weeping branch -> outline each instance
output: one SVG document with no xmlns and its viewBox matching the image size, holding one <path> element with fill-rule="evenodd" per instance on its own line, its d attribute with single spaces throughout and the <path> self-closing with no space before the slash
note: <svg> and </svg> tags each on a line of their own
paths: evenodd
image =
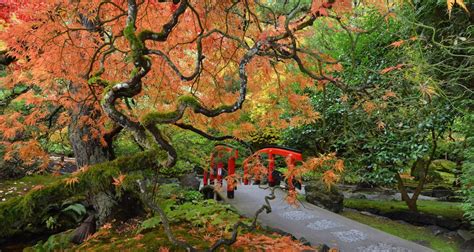
<svg viewBox="0 0 474 252">
<path fill-rule="evenodd" d="M 182 123 L 174 123 L 174 125 L 182 129 L 188 130 L 200 135 L 211 141 L 219 141 L 232 140 L 237 142 L 245 146 L 253 153 L 253 149 L 251 145 L 245 141 L 241 139 L 231 135 L 218 136 L 214 136 L 207 133 L 191 125 Z"/>
</svg>

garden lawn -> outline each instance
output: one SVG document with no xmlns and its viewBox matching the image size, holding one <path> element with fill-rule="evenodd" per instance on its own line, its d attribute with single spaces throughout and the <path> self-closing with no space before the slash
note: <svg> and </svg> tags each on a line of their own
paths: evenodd
<svg viewBox="0 0 474 252">
<path fill-rule="evenodd" d="M 363 211 L 367 211 L 369 209 L 375 209 L 382 213 L 386 213 L 398 211 L 408 211 L 408 207 L 406 206 L 405 202 L 401 201 L 378 200 L 356 199 L 344 199 L 344 207 L 351 208 Z M 423 200 L 417 200 L 418 208 L 419 212 L 427 214 L 431 214 L 445 217 L 451 219 L 462 219 L 464 212 L 462 209 L 461 203 L 453 202 L 446 202 Z"/>
<path fill-rule="evenodd" d="M 354 211 L 344 211 L 342 215 L 353 220 L 357 221 L 372 227 L 407 240 L 413 241 L 429 247 L 436 251 L 445 252 L 454 252 L 459 251 L 458 244 L 454 241 L 444 238 L 436 236 L 427 228 L 402 223 L 384 218 L 380 218 L 371 216 L 364 215 Z"/>
</svg>

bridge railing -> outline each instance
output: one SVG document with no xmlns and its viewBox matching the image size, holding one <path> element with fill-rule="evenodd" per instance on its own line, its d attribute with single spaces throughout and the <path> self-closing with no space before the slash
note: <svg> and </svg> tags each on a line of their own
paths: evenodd
<svg viewBox="0 0 474 252">
<path fill-rule="evenodd" d="M 225 145 L 217 145 L 211 154 L 210 159 L 210 165 L 209 170 L 205 170 L 203 176 L 203 185 L 205 186 L 214 184 L 216 180 L 218 184 L 222 186 L 223 182 L 224 162 L 227 162 L 227 175 L 230 179 L 227 182 L 227 198 L 234 198 L 234 193 L 236 186 L 233 181 L 235 178 L 235 164 L 238 157 L 238 151 L 236 148 Z M 242 165 L 244 170 L 243 183 L 245 185 L 249 185 L 250 181 L 249 163 L 251 163 L 252 159 L 261 157 L 265 153 L 268 159 L 267 174 L 268 184 L 272 187 L 276 185 L 278 181 L 275 179 L 273 174 L 275 169 L 275 156 L 280 156 L 285 157 L 287 166 L 294 166 L 295 163 L 299 161 L 303 161 L 303 157 L 300 151 L 281 147 L 266 147 L 255 152 L 249 157 L 244 160 Z M 289 191 L 294 189 L 293 181 L 289 180 L 288 183 Z"/>
<path fill-rule="evenodd" d="M 249 171 L 249 162 L 254 158 L 262 154 L 266 154 L 268 157 L 268 182 L 271 187 L 275 186 L 276 182 L 273 176 L 273 173 L 275 169 L 275 156 L 281 156 L 286 157 L 286 162 L 287 166 L 292 166 L 298 161 L 304 161 L 301 153 L 294 150 L 278 147 L 269 147 L 256 151 L 253 155 L 248 158 L 244 160 L 243 164 L 244 170 L 244 185 L 248 185 L 250 176 Z M 293 189 L 292 181 L 289 181 L 289 190 Z"/>
<path fill-rule="evenodd" d="M 214 150 L 211 154 L 210 159 L 210 166 L 209 171 L 204 170 L 203 179 L 203 185 L 205 186 L 214 184 L 216 179 L 218 184 L 222 185 L 224 165 L 225 158 L 227 158 L 227 170 L 228 176 L 235 176 L 235 163 L 238 156 L 238 149 L 230 147 L 221 145 L 216 145 Z M 234 183 L 227 183 L 227 198 L 234 198 L 234 193 L 235 187 Z M 224 155 L 225 152 L 228 155 Z"/>
</svg>

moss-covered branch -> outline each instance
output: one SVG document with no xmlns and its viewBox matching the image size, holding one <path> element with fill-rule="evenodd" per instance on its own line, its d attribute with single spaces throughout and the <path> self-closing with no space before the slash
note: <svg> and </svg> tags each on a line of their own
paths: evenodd
<svg viewBox="0 0 474 252">
<path fill-rule="evenodd" d="M 52 204 L 60 204 L 73 198 L 81 198 L 79 196 L 102 191 L 109 189 L 112 185 L 113 179 L 123 174 L 155 168 L 156 169 L 162 167 L 161 163 L 166 161 L 167 155 L 165 152 L 156 150 L 142 152 L 130 157 L 122 157 L 110 162 L 106 162 L 92 166 L 84 171 L 74 175 L 78 178 L 77 182 L 68 184 L 66 180 L 61 180 L 37 189 L 33 189 L 24 196 L 19 198 L 13 198 L 6 202 L 0 204 L 0 239 L 2 240 L 23 232 L 35 233 L 43 231 L 45 226 L 44 220 L 48 217 L 48 212 Z M 128 181 L 125 179 L 123 187 L 136 182 L 134 181 Z"/>
<path fill-rule="evenodd" d="M 177 25 L 179 21 L 179 17 L 184 14 L 188 6 L 188 1 L 186 0 L 182 0 L 177 8 L 174 12 L 169 21 L 162 26 L 162 30 L 159 32 L 154 32 L 149 30 L 145 30 L 139 33 L 138 37 L 144 44 L 146 40 L 161 41 L 166 41 L 173 28 Z"/>
</svg>

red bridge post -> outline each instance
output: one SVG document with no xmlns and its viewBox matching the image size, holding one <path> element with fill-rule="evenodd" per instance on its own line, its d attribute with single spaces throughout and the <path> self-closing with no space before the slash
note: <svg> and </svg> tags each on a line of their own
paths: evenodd
<svg viewBox="0 0 474 252">
<path fill-rule="evenodd" d="M 207 170 L 204 170 L 203 175 L 203 186 L 207 186 L 208 184 L 208 174 Z"/>
<path fill-rule="evenodd" d="M 229 180 L 227 182 L 227 198 L 234 198 L 234 192 L 236 188 L 235 181 L 235 163 L 238 156 L 238 150 L 231 147 L 228 147 L 224 145 L 216 145 L 211 155 L 210 159 L 211 167 L 209 172 L 210 178 L 210 184 L 214 184 L 214 179 L 218 178 L 217 179 L 217 183 L 222 186 L 223 182 L 223 177 L 224 161 L 222 160 L 223 156 L 223 152 L 230 153 L 227 161 L 227 168 Z M 207 179 L 208 175 L 206 171 L 203 173 L 204 185 L 207 185 Z M 218 160 L 215 160 L 216 156 Z M 217 166 L 216 162 L 217 161 Z"/>
<path fill-rule="evenodd" d="M 228 175 L 230 179 L 227 182 L 227 197 L 230 198 L 234 198 L 235 176 L 235 157 L 231 156 L 228 161 Z"/>
<path fill-rule="evenodd" d="M 269 153 L 268 154 L 269 161 L 268 168 L 268 182 L 270 187 L 274 187 L 275 186 L 275 182 L 273 177 L 273 173 L 275 166 L 275 160 L 273 154 Z"/>
</svg>

